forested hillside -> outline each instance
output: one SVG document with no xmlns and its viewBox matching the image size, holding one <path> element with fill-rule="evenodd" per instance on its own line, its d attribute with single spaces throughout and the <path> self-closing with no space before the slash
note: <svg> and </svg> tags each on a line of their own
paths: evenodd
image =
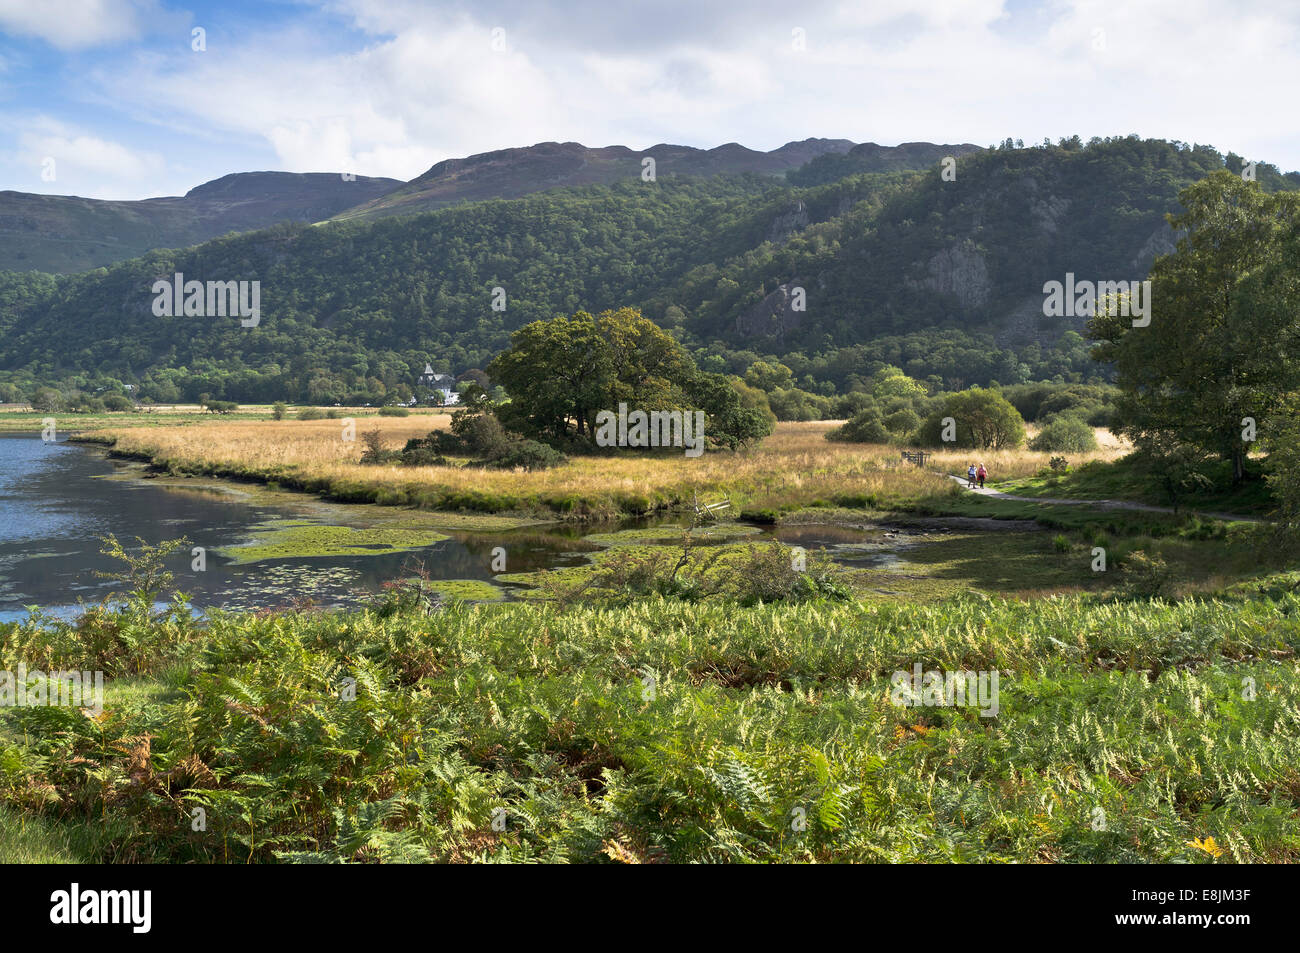
<svg viewBox="0 0 1300 953">
<path fill-rule="evenodd" d="M 639 151 L 621 145 L 593 148 L 574 142 L 547 142 L 524 148 L 508 149 L 443 161 L 400 188 L 337 215 L 339 219 L 370 219 L 428 211 L 463 202 L 518 197 L 552 189 L 588 185 L 611 185 L 652 175 L 644 163 L 647 158 L 654 159 L 653 176 L 666 175 L 699 177 L 751 173 L 776 176 L 798 170 L 815 158 L 837 156 L 853 147 L 850 140 L 810 139 L 786 144 L 769 152 L 758 152 L 732 142 L 709 150 L 661 143 Z M 897 147 L 872 146 L 879 154 L 878 168 L 853 171 L 891 171 L 923 169 L 932 163 L 931 154 L 949 155 L 955 147 L 915 142 Z"/>
<path fill-rule="evenodd" d="M 403 184 L 399 180 L 324 173 L 253 172 L 228 175 L 191 189 L 185 196 L 126 201 L 111 201 L 10 191 L 0 192 L 0 269 L 74 273 L 135 257 L 155 248 L 188 246 L 232 232 L 255 230 L 286 221 L 314 222 L 324 220 L 349 207 L 369 201 Z"/>
<path fill-rule="evenodd" d="M 1131 138 L 1026 148 L 1011 145 L 958 158 L 951 182 L 938 166 L 928 172 L 861 172 L 806 188 L 758 173 L 698 178 L 669 175 L 477 203 L 377 221 L 283 226 L 209 242 L 183 251 L 162 251 L 90 273 L 54 279 L 21 274 L 0 277 L 0 378 L 12 397 L 44 382 L 86 388 L 138 382 L 142 395 L 161 401 L 208 396 L 237 400 L 380 401 L 408 391 L 426 361 L 451 374 L 487 364 L 521 325 L 560 314 L 634 306 L 681 337 L 705 370 L 741 372 L 760 355 L 780 357 L 807 390 L 835 394 L 888 363 L 946 387 L 1043 379 L 1088 380 L 1106 372 L 1087 357 L 1082 320 L 1042 318 L 1042 284 L 1072 271 L 1081 278 L 1116 280 L 1143 278 L 1154 257 L 1173 248 L 1164 215 L 1178 210 L 1177 191 L 1218 168 L 1240 169 L 1241 161 L 1208 148 Z M 261 321 L 245 329 L 236 318 L 154 316 L 151 287 L 179 270 L 188 280 L 261 281 Z M 1299 187 L 1300 177 L 1259 165 L 1258 178 L 1267 189 Z"/>
</svg>

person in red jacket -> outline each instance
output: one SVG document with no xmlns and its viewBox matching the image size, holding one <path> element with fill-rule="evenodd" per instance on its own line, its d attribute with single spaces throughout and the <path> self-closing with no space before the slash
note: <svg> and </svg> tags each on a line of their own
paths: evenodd
<svg viewBox="0 0 1300 953">
<path fill-rule="evenodd" d="M 983 463 L 980 463 L 977 472 L 978 483 L 980 488 L 984 488 L 985 479 L 987 475 L 987 471 Z"/>
</svg>

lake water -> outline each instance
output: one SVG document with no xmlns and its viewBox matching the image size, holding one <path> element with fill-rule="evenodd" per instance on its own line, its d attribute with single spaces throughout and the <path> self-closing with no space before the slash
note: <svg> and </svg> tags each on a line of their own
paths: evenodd
<svg viewBox="0 0 1300 953">
<path fill-rule="evenodd" d="M 121 569 L 120 564 L 100 554 L 104 534 L 113 533 L 130 547 L 137 536 L 149 543 L 185 536 L 206 548 L 206 571 L 193 572 L 188 546 L 168 561 L 179 588 L 192 595 L 195 608 L 255 609 L 284 607 L 306 598 L 322 606 L 349 606 L 367 599 L 387 581 L 410 575 L 410 566 L 419 562 L 434 580 L 479 580 L 497 582 L 509 598 L 513 589 L 497 580 L 492 569 L 494 547 L 507 548 L 511 573 L 579 564 L 600 546 L 583 538 L 589 534 L 650 525 L 646 520 L 598 526 L 553 524 L 499 532 L 441 531 L 452 537 L 416 550 L 363 555 L 296 557 L 239 564 L 213 550 L 254 542 L 268 521 L 305 519 L 326 525 L 359 526 L 354 507 L 323 503 L 300 494 L 286 494 L 283 506 L 205 480 L 186 487 L 138 478 L 141 468 L 111 460 L 94 448 L 64 442 L 45 443 L 36 435 L 0 435 L 0 622 L 26 617 L 29 606 L 66 616 L 77 614 L 82 604 L 98 602 L 122 586 L 95 574 Z M 751 539 L 773 538 L 810 549 L 830 546 L 844 562 L 862 565 L 894 558 L 880 543 L 881 533 L 830 526 L 803 526 L 764 531 Z"/>
</svg>

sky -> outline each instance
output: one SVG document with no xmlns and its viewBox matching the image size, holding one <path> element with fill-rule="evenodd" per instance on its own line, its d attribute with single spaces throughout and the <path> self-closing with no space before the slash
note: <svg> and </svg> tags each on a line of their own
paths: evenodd
<svg viewBox="0 0 1300 953">
<path fill-rule="evenodd" d="M 1300 4 L 1197 0 L 758 0 L 742 3 L 725 0 L 261 0 L 0 0 L 0 189 L 114 199 L 176 195 L 230 172 L 263 170 L 343 172 L 411 179 L 443 159 L 552 140 L 644 148 L 663 141 L 706 148 L 734 141 L 761 151 L 811 136 L 892 144 L 909 141 L 989 143 L 1129 134 L 1206 144 L 1291 171 L 1300 168 L 1300 120 L 1293 105 L 1300 82 Z"/>
</svg>

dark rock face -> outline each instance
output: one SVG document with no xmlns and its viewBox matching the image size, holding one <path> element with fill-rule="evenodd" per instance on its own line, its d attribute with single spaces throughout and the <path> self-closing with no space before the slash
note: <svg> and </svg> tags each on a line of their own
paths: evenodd
<svg viewBox="0 0 1300 953">
<path fill-rule="evenodd" d="M 810 224 L 811 218 L 803 201 L 798 201 L 787 210 L 774 218 L 767 235 L 767 240 L 776 243 L 781 243 L 787 240 L 792 234 L 805 228 Z"/>
<path fill-rule="evenodd" d="M 954 298 L 962 312 L 973 313 L 987 305 L 993 290 L 984 256 L 972 241 L 967 240 L 939 250 L 926 263 L 925 276 L 918 280 L 910 280 L 910 284 L 915 287 Z"/>
<path fill-rule="evenodd" d="M 779 340 L 787 333 L 799 327 L 805 311 L 796 309 L 796 293 L 805 287 L 800 279 L 796 278 L 781 285 L 753 307 L 737 316 L 736 327 L 738 332 L 744 336 L 757 338 L 772 337 Z"/>
</svg>

